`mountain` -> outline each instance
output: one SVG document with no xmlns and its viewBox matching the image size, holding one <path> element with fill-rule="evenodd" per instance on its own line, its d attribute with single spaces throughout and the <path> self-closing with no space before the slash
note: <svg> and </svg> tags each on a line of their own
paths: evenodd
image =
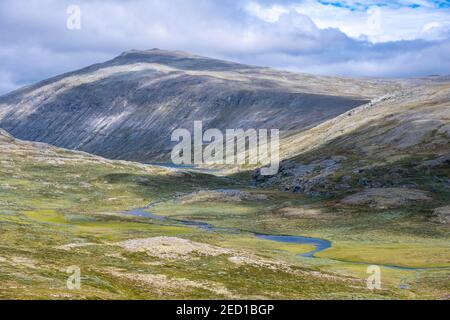
<svg viewBox="0 0 450 320">
<path fill-rule="evenodd" d="M 147 51 L 128 51 L 112 60 L 49 79 L 0 97 L 0 126 L 17 138 L 47 143 L 60 147 L 84 151 L 107 158 L 145 162 L 168 160 L 173 145 L 170 141 L 171 132 L 178 128 L 192 129 L 194 120 L 204 120 L 204 128 L 232 129 L 237 128 L 280 128 L 284 135 L 313 127 L 365 103 L 374 98 L 402 87 L 400 82 L 371 80 L 357 80 L 316 76 L 278 71 L 207 58 L 177 51 L 171 52 L 154 49 Z"/>
<path fill-rule="evenodd" d="M 304 75 L 242 65 L 175 52 L 154 51 L 128 52 L 111 61 L 57 77 L 0 97 L 0 125 L 18 137 L 91 152 L 97 155 L 61 148 L 44 143 L 19 140 L 0 128 L 0 266 L 1 270 L 0 298 L 15 299 L 256 299 L 447 299 L 449 290 L 450 181 L 450 78 L 443 77 L 403 80 L 357 80 Z M 253 185 L 271 188 L 255 188 L 249 185 L 248 173 L 222 176 L 104 158 L 145 161 L 166 160 L 172 130 L 202 119 L 210 126 L 221 128 L 276 127 L 283 129 L 280 146 L 282 161 L 278 175 L 267 177 L 247 165 L 243 170 L 254 172 Z M 367 267 L 372 265 L 391 271 L 383 273 L 383 290 L 367 290 Z M 67 290 L 68 265 L 83 272 L 82 290 Z"/>
<path fill-rule="evenodd" d="M 437 81 L 394 92 L 379 98 L 366 105 L 357 108 L 313 128 L 291 136 L 284 141 L 285 151 L 284 157 L 290 157 L 303 154 L 314 149 L 319 149 L 326 145 L 333 145 L 342 152 L 358 153 L 362 156 L 385 161 L 391 157 L 414 154 L 441 154 L 449 151 L 450 123 L 450 80 L 446 82 Z"/>
</svg>

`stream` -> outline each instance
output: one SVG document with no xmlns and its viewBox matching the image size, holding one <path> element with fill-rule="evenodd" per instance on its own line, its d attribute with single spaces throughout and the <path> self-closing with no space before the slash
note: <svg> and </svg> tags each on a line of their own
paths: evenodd
<svg viewBox="0 0 450 320">
<path fill-rule="evenodd" d="M 291 243 L 307 245 L 311 245 L 315 247 L 313 251 L 301 254 L 299 256 L 307 258 L 314 258 L 315 254 L 332 247 L 332 245 L 330 241 L 318 238 L 312 238 L 299 236 L 279 235 L 274 235 L 258 233 L 238 229 L 230 228 L 218 228 L 204 222 L 191 221 L 185 220 L 178 220 L 156 215 L 152 213 L 145 211 L 145 209 L 135 209 L 130 211 L 124 212 L 125 215 L 129 215 L 137 217 L 147 218 L 167 222 L 171 222 L 175 225 L 180 225 L 198 228 L 206 231 L 210 231 L 240 233 L 244 232 L 252 234 L 257 238 L 263 240 L 285 243 Z"/>
<path fill-rule="evenodd" d="M 237 234 L 242 233 L 248 233 L 253 235 L 258 239 L 283 243 L 290 243 L 314 246 L 314 250 L 306 253 L 298 254 L 299 257 L 308 258 L 316 258 L 316 254 L 332 247 L 332 243 L 326 239 L 286 235 L 275 235 L 258 233 L 250 231 L 234 228 L 221 228 L 215 227 L 207 223 L 203 222 L 183 220 L 179 220 L 161 216 L 145 211 L 150 208 L 137 208 L 123 213 L 126 215 L 145 218 L 167 222 L 171 223 L 171 225 L 180 225 L 197 228 L 210 232 L 229 232 Z M 219 170 L 211 170 L 195 167 L 197 166 L 183 166 L 164 163 L 153 163 L 153 165 L 176 170 L 182 170 L 195 171 L 200 173 L 209 174 L 221 171 Z M 378 265 L 384 268 L 408 271 L 413 271 L 434 270 L 449 269 L 449 267 L 417 268 L 405 267 L 390 265 Z M 369 263 L 330 259 L 332 260 L 344 263 L 349 263 L 357 265 L 372 265 Z"/>
<path fill-rule="evenodd" d="M 299 257 L 308 258 L 316 258 L 316 254 L 332 247 L 332 243 L 327 240 L 319 238 L 314 238 L 298 236 L 282 235 L 274 235 L 258 233 L 250 231 L 234 228 L 223 228 L 215 227 L 205 222 L 182 220 L 175 219 L 157 215 L 146 211 L 149 208 L 140 208 L 127 211 L 122 213 L 129 216 L 145 218 L 167 222 L 174 226 L 179 225 L 201 229 L 210 232 L 229 232 L 237 234 L 244 233 L 248 233 L 252 234 L 258 239 L 283 243 L 291 243 L 306 245 L 311 245 L 315 247 L 314 250 L 306 253 L 298 254 Z M 378 266 L 390 269 L 394 269 L 408 271 L 436 270 L 449 269 L 448 267 L 418 268 L 404 267 L 392 265 L 378 265 Z M 368 263 L 332 259 L 332 260 L 345 263 L 349 263 L 357 265 L 372 265 Z"/>
</svg>

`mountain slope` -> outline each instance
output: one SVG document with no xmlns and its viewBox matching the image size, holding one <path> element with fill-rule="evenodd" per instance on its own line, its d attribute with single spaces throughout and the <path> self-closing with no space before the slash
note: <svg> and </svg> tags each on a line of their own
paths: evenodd
<svg viewBox="0 0 450 320">
<path fill-rule="evenodd" d="M 56 146 L 84 151 L 109 158 L 146 162 L 167 159 L 171 149 L 170 134 L 176 128 L 191 129 L 195 120 L 204 120 L 204 128 L 278 128 L 285 132 L 296 131 L 312 127 L 367 102 L 372 98 L 399 88 L 400 84 L 392 82 L 352 80 L 295 74 L 254 67 L 196 56 L 180 52 L 168 52 L 155 49 L 148 51 L 132 51 L 124 53 L 113 60 L 53 78 L 11 93 L 0 98 L 0 126 L 17 138 L 48 143 Z"/>
<path fill-rule="evenodd" d="M 439 82 L 400 91 L 375 100 L 371 103 L 355 109 L 334 119 L 328 121 L 312 129 L 291 136 L 284 141 L 284 157 L 288 158 L 315 149 L 332 142 L 341 149 L 346 151 L 359 152 L 367 157 L 384 158 L 390 155 L 399 155 L 404 149 L 406 153 L 413 152 L 429 152 L 444 153 L 448 151 L 450 130 L 450 82 L 444 83 Z"/>
<path fill-rule="evenodd" d="M 90 213 L 118 212 L 136 207 L 142 207 L 153 201 L 166 197 L 170 197 L 176 192 L 182 191 L 187 192 L 209 187 L 215 188 L 233 185 L 227 180 L 217 177 L 188 172 L 180 172 L 155 166 L 125 161 L 111 160 L 81 152 L 63 149 L 42 143 L 24 141 L 16 139 L 0 128 L 0 147 L 2 151 L 0 155 L 0 202 L 2 213 L 9 211 L 40 210 L 59 210 L 66 213 L 72 211 Z"/>
<path fill-rule="evenodd" d="M 423 188 L 446 193 L 450 193 L 450 82 L 440 78 L 439 81 L 426 81 L 412 88 L 402 90 L 378 99 L 310 129 L 286 137 L 281 143 L 283 164 L 280 173 L 275 177 L 270 178 L 258 177 L 259 182 L 279 185 L 288 190 L 310 193 L 336 192 L 362 188 L 407 187 Z"/>
</svg>

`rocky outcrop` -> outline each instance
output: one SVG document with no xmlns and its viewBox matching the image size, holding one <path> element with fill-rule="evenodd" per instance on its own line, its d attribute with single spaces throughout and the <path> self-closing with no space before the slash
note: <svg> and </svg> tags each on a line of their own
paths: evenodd
<svg viewBox="0 0 450 320">
<path fill-rule="evenodd" d="M 427 161 L 416 160 L 399 164 L 382 165 L 369 165 L 367 160 L 361 159 L 357 163 L 344 156 L 335 156 L 329 158 L 299 162 L 291 160 L 282 162 L 279 173 L 273 176 L 262 176 L 259 169 L 253 173 L 253 181 L 256 186 L 269 187 L 277 187 L 281 190 L 296 193 L 301 193 L 311 196 L 325 196 L 344 195 L 364 189 L 398 188 L 415 189 L 420 188 L 425 181 L 433 189 L 445 192 L 450 192 L 450 178 L 445 175 L 446 163 L 440 159 Z M 425 171 L 422 163 L 433 163 L 433 167 L 428 167 Z"/>
<path fill-rule="evenodd" d="M 186 260 L 193 259 L 197 259 L 201 256 L 215 256 L 229 254 L 233 252 L 231 250 L 209 245 L 208 244 L 193 242 L 192 241 L 175 237 L 154 237 L 156 238 L 138 239 L 133 239 L 118 243 L 116 244 L 130 252 L 145 252 L 149 255 L 157 258 L 170 259 L 181 259 Z"/>
<path fill-rule="evenodd" d="M 336 172 L 342 168 L 341 162 L 347 159 L 343 155 L 322 160 L 313 161 L 307 164 L 298 163 L 291 161 L 285 161 L 281 164 L 280 169 L 278 174 L 274 176 L 264 176 L 260 174 L 260 170 L 256 170 L 253 176 L 256 185 L 266 187 L 279 185 L 282 190 L 298 193 L 302 193 L 313 196 L 331 193 L 336 190 L 342 190 L 351 188 L 346 179 L 340 183 L 336 183 L 331 179 Z"/>
</svg>

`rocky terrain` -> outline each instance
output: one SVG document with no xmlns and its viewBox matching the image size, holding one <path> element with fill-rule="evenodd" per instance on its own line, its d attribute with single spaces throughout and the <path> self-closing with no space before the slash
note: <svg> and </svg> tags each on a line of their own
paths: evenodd
<svg viewBox="0 0 450 320">
<path fill-rule="evenodd" d="M 354 80 L 294 74 L 199 57 L 180 52 L 150 51 L 129 51 L 110 61 L 57 77 L 0 97 L 0 126 L 14 135 L 0 129 L 0 298 L 52 299 L 448 299 L 449 288 L 450 118 L 450 80 L 444 77 L 407 80 Z M 261 176 L 254 167 L 237 168 L 242 171 L 228 175 L 201 168 L 195 170 L 148 165 L 141 162 L 165 161 L 170 150 L 170 132 L 175 128 L 192 125 L 193 120 L 204 120 L 208 127 L 227 128 L 272 127 L 282 129 L 280 172 L 272 177 Z M 366 288 L 368 265 L 380 265 L 384 288 L 374 291 Z M 68 266 L 79 266 L 82 273 L 82 290 L 71 290 L 66 287 Z M 307 257 L 314 248 L 311 239 L 327 242 L 327 247 Z"/>
<path fill-rule="evenodd" d="M 269 197 L 248 191 L 241 191 L 227 179 L 188 172 L 180 172 L 137 163 L 110 160 L 80 152 L 63 149 L 41 143 L 21 141 L 0 130 L 0 248 L 0 299 L 225 299 L 265 299 L 329 297 L 350 297 L 356 294 L 360 297 L 404 297 L 395 287 L 380 293 L 366 292 L 363 282 L 356 275 L 332 274 L 326 270 L 319 270 L 295 261 L 295 254 L 311 251 L 310 246 L 280 244 L 255 238 L 246 233 L 212 232 L 181 225 L 169 225 L 161 221 L 124 215 L 124 211 L 150 203 L 160 203 L 185 193 L 180 202 L 181 206 L 196 205 L 197 201 L 208 210 L 216 209 L 228 214 L 237 203 L 247 206 L 266 201 Z M 67 281 L 73 267 L 79 268 L 82 276 L 80 289 L 68 289 Z M 292 258 L 286 257 L 285 248 L 292 250 Z M 328 286 L 328 293 L 324 293 L 323 286 Z"/>
<path fill-rule="evenodd" d="M 273 177 L 261 177 L 258 170 L 254 176 L 257 185 L 278 186 L 287 191 L 300 192 L 312 195 L 348 192 L 371 188 L 387 188 L 391 187 L 424 188 L 446 191 L 450 190 L 449 171 L 450 165 L 450 81 L 436 79 L 435 81 L 425 81 L 410 88 L 391 93 L 312 128 L 286 137 L 281 143 L 283 161 L 279 174 Z"/>
<path fill-rule="evenodd" d="M 172 144 L 169 137 L 175 128 L 192 129 L 194 120 L 204 120 L 204 128 L 232 129 L 237 128 L 277 128 L 286 133 L 312 127 L 367 102 L 372 99 L 402 84 L 383 81 L 368 81 L 323 77 L 283 72 L 206 58 L 181 52 L 171 52 L 154 49 L 147 51 L 128 51 L 112 60 L 53 78 L 11 93 L 0 98 L 0 126 L 19 139 L 43 142 L 61 147 L 83 151 L 113 159 L 151 162 L 168 160 Z"/>
<path fill-rule="evenodd" d="M 281 153 L 282 164 L 279 174 L 274 177 L 263 177 L 255 173 L 255 184 L 262 186 L 277 186 L 286 191 L 301 192 L 310 195 L 328 194 L 361 188 L 416 187 L 425 177 L 437 186 L 448 188 L 450 184 L 446 171 L 449 159 L 450 111 L 450 83 L 447 77 L 435 77 L 405 80 L 370 80 L 335 78 L 290 73 L 207 58 L 177 51 L 171 52 L 155 49 L 147 51 L 128 51 L 112 60 L 56 77 L 11 93 L 0 98 L 0 126 L 17 138 L 47 143 L 65 148 L 85 151 L 108 158 L 146 162 L 167 161 L 173 144 L 170 140 L 171 132 L 177 128 L 192 129 L 194 120 L 204 120 L 204 128 L 277 128 L 282 130 Z"/>
</svg>

